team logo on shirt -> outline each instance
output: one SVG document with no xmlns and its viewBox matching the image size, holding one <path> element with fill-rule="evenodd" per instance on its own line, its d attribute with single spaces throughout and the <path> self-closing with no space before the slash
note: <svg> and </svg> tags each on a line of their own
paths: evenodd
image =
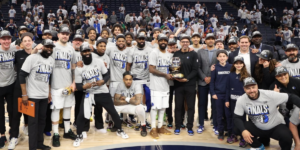
<svg viewBox="0 0 300 150">
<path fill-rule="evenodd" d="M 0 53 L 0 68 L 3 69 L 12 69 L 14 65 L 13 64 L 15 57 L 15 52 L 10 52 L 8 53 Z"/>
<path fill-rule="evenodd" d="M 251 120 L 254 123 L 258 123 L 265 124 L 269 122 L 269 106 L 266 104 L 262 104 L 264 105 L 257 105 L 253 106 L 251 105 L 247 106 L 248 108 L 248 116 Z"/>
<path fill-rule="evenodd" d="M 300 79 L 300 68 L 296 68 L 294 69 L 288 69 L 289 71 L 289 75 L 295 78 Z"/>
<path fill-rule="evenodd" d="M 121 69 L 125 69 L 126 66 L 127 56 L 128 55 L 124 54 L 116 52 L 117 53 L 114 53 L 112 58 L 114 66 L 115 66 Z"/>
<path fill-rule="evenodd" d="M 48 83 L 50 78 L 51 72 L 52 74 L 52 69 L 53 69 L 51 65 L 43 64 L 41 64 L 37 67 L 36 72 L 34 79 L 37 81 Z"/>
<path fill-rule="evenodd" d="M 82 75 L 83 79 L 87 82 L 86 83 L 98 82 L 96 81 L 100 80 L 99 78 L 100 74 L 100 70 L 98 68 L 95 68 L 88 70 L 82 73 Z"/>
<path fill-rule="evenodd" d="M 133 89 L 128 89 L 130 90 L 121 90 L 121 95 L 123 96 L 132 98 L 135 94 Z"/>
<path fill-rule="evenodd" d="M 169 59 L 163 59 L 163 58 L 159 56 L 158 59 L 158 63 L 156 64 L 159 64 L 155 67 L 158 67 L 156 69 L 161 72 L 164 73 L 169 74 L 169 66 L 171 65 L 171 61 L 169 57 L 167 58 Z"/>
<path fill-rule="evenodd" d="M 135 68 L 147 70 L 145 69 L 148 69 L 148 54 L 144 55 L 134 55 L 134 58 Z"/>
<path fill-rule="evenodd" d="M 69 52 L 62 52 L 61 50 L 57 50 L 55 54 L 55 67 L 57 68 L 61 68 L 70 69 L 71 67 L 71 62 L 72 54 Z"/>
</svg>

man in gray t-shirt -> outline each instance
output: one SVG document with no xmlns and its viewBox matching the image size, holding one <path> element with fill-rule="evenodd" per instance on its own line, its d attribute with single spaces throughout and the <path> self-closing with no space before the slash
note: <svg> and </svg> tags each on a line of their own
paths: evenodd
<svg viewBox="0 0 300 150">
<path fill-rule="evenodd" d="M 28 116 L 29 140 L 29 149 L 40 149 L 51 148 L 47 146 L 43 146 L 44 138 L 43 134 L 46 122 L 47 105 L 50 103 L 51 99 L 48 99 L 49 95 L 50 85 L 49 87 L 50 79 L 50 75 L 52 74 L 54 65 L 54 59 L 50 55 L 52 54 L 54 45 L 52 41 L 48 39 L 43 43 L 44 45 L 42 52 L 37 54 L 33 54 L 27 57 L 23 65 L 19 74 L 19 78 L 22 91 L 22 100 L 24 105 L 29 105 L 35 108 L 35 117 Z M 10 142 L 17 142 L 17 138 L 12 138 Z M 35 103 L 32 103 L 27 100 L 29 100 Z M 13 146 L 8 149 L 13 149 Z M 28 78 L 26 82 L 27 76 Z"/>
<path fill-rule="evenodd" d="M 277 106 L 283 103 L 289 102 L 294 104 L 298 107 L 300 107 L 300 98 L 295 95 L 290 95 L 273 91 L 265 90 L 259 90 L 256 82 L 253 77 L 249 77 L 244 80 L 244 88 L 245 94 L 238 98 L 236 104 L 234 115 L 235 132 L 239 132 L 247 143 L 249 143 L 252 148 L 260 149 L 264 149 L 264 145 L 258 140 L 258 137 L 263 138 L 272 138 L 278 140 L 280 145 L 281 149 L 287 150 L 291 149 L 292 141 L 292 135 L 288 128 L 286 127 L 285 122 L 283 117 L 278 110 Z M 249 121 L 244 122 L 242 118 L 244 114 L 248 114 Z"/>
<path fill-rule="evenodd" d="M 299 134 L 300 128 L 299 130 L 300 125 L 299 127 L 300 121 L 300 113 L 299 115 L 300 111 L 298 110 L 300 110 L 297 106 L 292 112 L 291 116 L 289 120 L 290 120 L 289 127 L 290 131 L 292 132 L 295 143 L 295 147 L 294 150 L 298 150 L 300 147 L 300 137 L 299 139 L 300 132 Z"/>
<path fill-rule="evenodd" d="M 300 79 L 300 62 L 298 57 L 296 56 L 298 56 L 298 52 L 299 48 L 294 44 L 288 44 L 285 50 L 285 54 L 286 54 L 288 58 L 282 61 L 281 64 L 283 66 L 287 68 L 289 72 L 289 75 L 298 79 Z"/>
<path fill-rule="evenodd" d="M 14 83 L 16 80 L 16 72 L 14 68 L 15 53 L 17 50 L 15 46 L 10 46 L 11 42 L 11 36 L 9 31 L 5 30 L 2 30 L 0 34 L 0 44 L 1 42 L 0 49 L 0 103 L 2 104 L 0 112 L 0 133 L 4 136 L 5 132 L 5 122 L 4 105 L 4 99 L 6 100 L 7 104 L 7 109 L 9 117 L 10 126 L 12 125 L 11 121 L 14 119 L 12 119 L 13 101 L 14 87 Z M 2 136 L 0 139 L 0 147 L 3 147 L 5 143 L 7 137 L 3 136 Z"/>
</svg>

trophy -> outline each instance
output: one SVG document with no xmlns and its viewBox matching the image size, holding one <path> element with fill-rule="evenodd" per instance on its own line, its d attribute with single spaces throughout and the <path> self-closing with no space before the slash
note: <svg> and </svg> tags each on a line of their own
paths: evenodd
<svg viewBox="0 0 300 150">
<path fill-rule="evenodd" d="M 66 87 L 64 90 L 63 88 L 62 95 L 66 96 L 71 94 L 73 92 L 71 88 L 70 87 Z"/>
<path fill-rule="evenodd" d="M 180 78 L 178 79 L 184 78 L 184 76 L 181 72 L 180 74 L 180 69 L 181 61 L 179 57 L 173 57 L 172 60 L 170 68 L 171 69 L 171 73 L 173 78 Z"/>
</svg>

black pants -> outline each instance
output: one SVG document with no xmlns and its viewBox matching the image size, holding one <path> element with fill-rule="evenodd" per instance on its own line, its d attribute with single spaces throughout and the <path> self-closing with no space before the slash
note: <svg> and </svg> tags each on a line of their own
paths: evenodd
<svg viewBox="0 0 300 150">
<path fill-rule="evenodd" d="M 272 138 L 279 141 L 279 144 L 282 150 L 290 150 L 293 142 L 292 139 L 293 137 L 291 132 L 288 127 L 284 124 L 280 124 L 269 130 L 262 130 L 256 127 L 255 124 L 252 123 L 252 121 L 246 121 L 244 123 L 246 130 L 247 130 L 255 137 L 252 137 L 253 143 L 249 145 L 252 146 L 250 147 L 256 148 L 260 147 L 262 144 L 258 139 L 258 137 L 266 139 L 268 138 Z M 234 129 L 237 130 L 237 128 Z"/>
<path fill-rule="evenodd" d="M 172 109 L 173 111 L 172 107 L 173 99 L 174 86 L 170 86 L 170 90 L 169 101 L 169 108 L 166 109 L 166 113 L 168 118 L 168 123 L 171 124 L 173 123 L 173 114 Z"/>
<path fill-rule="evenodd" d="M 18 106 L 19 106 L 18 102 L 18 98 L 21 98 L 22 96 L 21 90 L 19 89 L 14 89 L 13 104 L 12 121 L 12 123 L 10 133 L 11 136 L 10 137 L 18 138 L 19 132 L 20 122 L 22 114 L 18 112 Z M 23 114 L 25 124 L 28 124 L 28 116 L 25 114 Z"/>
<path fill-rule="evenodd" d="M 196 91 L 195 89 L 196 85 L 193 85 L 189 86 L 182 86 L 176 87 L 175 85 L 175 122 L 176 128 L 180 128 L 180 127 L 182 123 L 182 114 L 185 110 L 183 109 L 182 111 L 182 107 L 184 104 L 184 100 L 186 100 L 187 105 L 188 109 L 187 114 L 188 112 L 188 118 L 187 127 L 188 129 L 192 129 L 193 127 L 194 118 L 195 108 L 195 97 Z"/>
<path fill-rule="evenodd" d="M 0 109 L 3 109 L 1 110 L 0 111 L 0 132 L 1 134 L 5 134 L 6 130 L 5 125 L 5 114 L 4 99 L 6 100 L 7 104 L 7 109 L 9 117 L 9 124 L 10 128 L 12 124 L 13 108 L 13 97 L 14 83 L 10 85 L 5 87 L 0 87 L 0 104 L 2 105 Z"/>
<path fill-rule="evenodd" d="M 94 110 L 95 122 L 95 127 L 98 129 L 103 129 L 104 128 L 103 117 L 102 116 L 103 110 L 102 106 L 101 108 L 96 106 L 94 106 Z"/>
<path fill-rule="evenodd" d="M 80 91 L 76 91 L 74 92 L 75 98 L 75 105 L 74 114 L 75 114 L 74 118 L 75 116 L 74 121 L 76 125 L 76 120 L 78 116 L 80 108 L 82 97 L 83 99 L 84 93 L 85 92 Z"/>
<path fill-rule="evenodd" d="M 95 103 L 95 107 L 100 108 L 104 107 L 106 110 L 111 116 L 114 122 L 115 128 L 120 129 L 121 129 L 121 121 L 117 112 L 111 99 L 111 95 L 108 93 L 103 93 L 99 94 L 95 94 L 94 97 Z M 76 124 L 77 126 L 77 134 L 80 135 L 84 130 L 86 123 L 87 125 L 86 121 L 90 121 L 84 117 L 84 98 L 80 106 L 80 110 L 78 115 Z M 97 112 L 99 112 L 98 109 Z"/>
<path fill-rule="evenodd" d="M 36 150 L 38 146 L 39 147 L 42 146 L 44 141 L 44 137 L 43 134 L 46 121 L 46 117 L 48 101 L 48 98 L 44 99 L 35 99 L 29 98 L 29 100 L 35 102 L 35 117 L 28 116 L 28 120 L 29 122 L 28 126 L 29 136 L 29 149 L 32 150 Z"/>
<path fill-rule="evenodd" d="M 51 103 L 48 103 L 47 108 L 46 118 L 46 122 L 44 130 L 44 132 L 51 132 L 52 130 L 52 125 L 51 116 L 52 110 L 50 109 Z"/>
</svg>

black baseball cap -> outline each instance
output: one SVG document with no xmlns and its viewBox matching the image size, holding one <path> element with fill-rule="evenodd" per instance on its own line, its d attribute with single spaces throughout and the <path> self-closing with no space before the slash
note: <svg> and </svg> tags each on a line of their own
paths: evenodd
<svg viewBox="0 0 300 150">
<path fill-rule="evenodd" d="M 164 40 L 168 41 L 168 37 L 164 34 L 159 34 L 158 37 L 158 41 L 163 40 Z"/>
<path fill-rule="evenodd" d="M 244 63 L 244 58 L 241 56 L 238 56 L 234 57 L 234 62 L 232 63 L 237 63 L 235 62 L 240 61 Z"/>
<path fill-rule="evenodd" d="M 262 35 L 259 31 L 255 31 L 252 33 L 252 37 L 258 36 L 262 36 Z"/>
<path fill-rule="evenodd" d="M 198 32 L 194 32 L 192 35 L 192 37 L 197 36 L 200 38 L 201 38 L 201 36 Z"/>
<path fill-rule="evenodd" d="M 97 40 L 96 45 L 97 47 L 99 43 L 104 42 L 106 44 L 107 44 L 107 40 L 102 38 L 102 39 Z"/>
<path fill-rule="evenodd" d="M 184 39 L 186 39 L 190 41 L 190 36 L 186 34 L 181 34 L 180 39 L 180 41 Z"/>
<path fill-rule="evenodd" d="M 116 36 L 116 40 L 118 40 L 120 38 L 124 38 L 125 40 L 125 36 L 123 34 L 119 34 Z"/>
<path fill-rule="evenodd" d="M 298 46 L 294 44 L 288 44 L 286 47 L 285 51 L 289 50 L 290 49 L 295 49 L 299 50 Z"/>
<path fill-rule="evenodd" d="M 223 53 L 228 56 L 228 52 L 224 50 L 218 50 L 216 53 L 217 58 L 219 54 Z"/>
<path fill-rule="evenodd" d="M 175 39 L 176 38 L 169 38 L 168 45 L 175 44 L 177 43 Z"/>
<path fill-rule="evenodd" d="M 52 37 L 52 34 L 50 30 L 47 29 L 43 31 L 43 35 L 46 34 L 51 34 Z"/>
<path fill-rule="evenodd" d="M 87 50 L 91 50 L 91 49 L 89 45 L 90 44 L 82 44 L 80 47 L 80 52 L 86 51 Z"/>
<path fill-rule="evenodd" d="M 82 29 L 77 29 L 76 32 L 76 34 L 83 35 L 85 34 Z"/>
<path fill-rule="evenodd" d="M 10 37 L 11 38 L 12 37 L 9 31 L 5 30 L 4 30 L 0 32 L 0 38 L 5 37 Z"/>
<path fill-rule="evenodd" d="M 74 35 L 73 40 L 77 39 L 81 39 L 83 41 L 85 40 L 81 37 L 83 36 L 79 34 L 75 34 L 75 37 Z"/>
<path fill-rule="evenodd" d="M 48 39 L 44 40 L 43 39 L 42 45 L 47 46 L 51 46 L 55 47 L 55 46 L 52 40 Z"/>
<path fill-rule="evenodd" d="M 273 53 L 272 55 L 271 51 L 267 50 L 263 50 L 260 54 L 256 54 L 258 57 L 264 59 L 269 60 L 273 59 Z"/>
<path fill-rule="evenodd" d="M 275 70 L 275 76 L 286 73 L 289 73 L 286 67 L 282 66 L 278 66 L 280 67 L 276 67 Z"/>
<path fill-rule="evenodd" d="M 133 79 L 136 78 L 137 75 L 133 74 L 132 75 L 130 71 L 127 71 L 123 73 L 123 78 L 127 75 L 133 76 L 132 77 Z"/>
<path fill-rule="evenodd" d="M 206 36 L 205 40 L 209 38 L 214 38 L 215 40 L 215 35 L 212 33 L 208 33 Z"/>
<path fill-rule="evenodd" d="M 153 29 L 153 33 L 155 33 L 155 31 L 157 31 L 161 32 L 161 29 L 157 27 Z"/>
<path fill-rule="evenodd" d="M 61 25 L 59 28 L 59 33 L 70 33 L 70 28 L 69 27 L 65 25 Z"/>
<path fill-rule="evenodd" d="M 33 34 L 29 32 L 25 32 L 27 33 L 23 33 L 21 37 L 21 41 L 24 37 L 29 36 L 32 40 L 33 38 Z"/>
<path fill-rule="evenodd" d="M 253 77 L 248 77 L 243 80 L 244 86 L 244 87 L 250 85 L 257 85 L 257 83 Z"/>
<path fill-rule="evenodd" d="M 25 26 L 20 26 L 18 30 L 19 33 L 21 30 L 26 30 L 28 33 L 28 28 Z"/>
<path fill-rule="evenodd" d="M 234 38 L 230 38 L 228 42 L 228 44 L 237 44 L 237 42 Z"/>
<path fill-rule="evenodd" d="M 144 32 L 139 32 L 138 36 L 137 34 L 137 39 L 144 38 L 142 39 L 146 39 L 146 36 Z"/>
</svg>

